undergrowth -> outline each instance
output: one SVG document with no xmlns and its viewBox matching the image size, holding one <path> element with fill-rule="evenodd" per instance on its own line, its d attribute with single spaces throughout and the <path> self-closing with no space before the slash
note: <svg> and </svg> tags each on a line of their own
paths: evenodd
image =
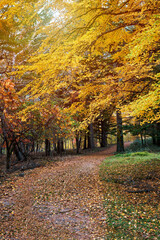
<svg viewBox="0 0 160 240">
<path fill-rule="evenodd" d="M 152 142 L 152 139 L 150 138 L 148 140 L 147 138 L 143 145 L 142 146 L 142 142 L 138 139 L 137 139 L 132 143 L 124 150 L 127 152 L 135 152 L 140 151 L 138 152 L 142 151 L 155 152 L 160 152 L 160 147 L 156 145 L 155 146 Z"/>
<path fill-rule="evenodd" d="M 106 222 L 107 228 L 106 235 L 106 239 L 160 239 L 160 234 L 159 230 L 160 222 L 159 202 L 160 170 L 160 153 L 150 153 L 146 151 L 142 152 L 136 152 L 132 153 L 118 154 L 112 157 L 108 157 L 102 164 L 100 168 L 100 177 L 104 186 L 104 206 L 108 215 Z"/>
</svg>

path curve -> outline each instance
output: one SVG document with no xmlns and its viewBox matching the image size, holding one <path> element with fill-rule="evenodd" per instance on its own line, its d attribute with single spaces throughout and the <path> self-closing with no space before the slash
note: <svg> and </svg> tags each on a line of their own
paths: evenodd
<svg viewBox="0 0 160 240">
<path fill-rule="evenodd" d="M 3 209 L 1 231 L 2 235 L 2 239 L 8 240 L 12 239 L 17 240 L 56 240 L 60 239 L 65 240 L 76 240 L 105 239 L 106 220 L 107 216 L 103 206 L 103 191 L 101 183 L 99 179 L 98 172 L 100 163 L 108 156 L 112 155 L 116 150 L 116 146 L 113 146 L 100 152 L 92 153 L 86 155 L 74 156 L 67 156 L 62 158 L 62 161 L 47 165 L 47 166 L 28 171 L 25 173 L 24 177 L 16 177 L 9 186 L 10 188 L 4 196 L 1 201 L 1 205 Z M 125 146 L 127 146 L 131 143 L 126 143 Z"/>
</svg>

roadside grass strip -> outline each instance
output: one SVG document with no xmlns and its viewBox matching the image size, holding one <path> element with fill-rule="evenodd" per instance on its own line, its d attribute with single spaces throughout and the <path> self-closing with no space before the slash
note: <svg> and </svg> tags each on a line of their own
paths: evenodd
<svg viewBox="0 0 160 240">
<path fill-rule="evenodd" d="M 100 175 L 104 188 L 104 207 L 106 210 L 107 215 L 106 224 L 106 239 L 153 239 L 157 240 L 160 239 L 160 194 L 160 153 L 137 152 L 135 153 L 118 154 L 112 157 L 108 157 L 100 166 Z"/>
</svg>

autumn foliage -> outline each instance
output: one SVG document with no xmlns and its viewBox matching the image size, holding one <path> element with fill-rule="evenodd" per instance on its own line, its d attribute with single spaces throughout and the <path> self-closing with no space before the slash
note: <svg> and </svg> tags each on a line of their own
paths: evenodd
<svg viewBox="0 0 160 240">
<path fill-rule="evenodd" d="M 48 240 L 62 239 L 159 239 L 159 201 L 160 157 L 159 151 L 160 141 L 160 0 L 54 0 L 0 0 L 0 158 L 2 186 L 1 196 L 2 222 L 0 229 L 2 239 L 44 239 Z M 129 146 L 126 154 L 125 146 Z M 118 155 L 112 156 L 117 151 Z"/>
<path fill-rule="evenodd" d="M 18 118 L 25 123 L 29 120 L 30 124 L 39 129 L 43 126 L 38 134 L 31 131 L 37 141 L 50 140 L 57 142 L 74 135 L 84 140 L 90 126 L 94 125 L 94 132 L 98 122 L 105 120 L 104 111 L 109 115 L 105 118 L 110 120 L 113 113 L 123 111 L 123 116 L 129 116 L 142 124 L 149 123 L 155 125 L 159 123 L 159 61 L 160 5 L 159 1 L 153 0 L 149 1 L 133 0 L 122 1 L 118 0 L 98 1 L 52 1 L 36 0 L 27 1 L 23 0 L 18 1 L 1 1 L 0 9 L 0 30 L 2 34 L 1 40 L 2 79 L 9 75 L 15 85 L 16 91 L 14 95 L 18 93 L 18 99 L 23 99 L 24 103 L 20 100 L 21 105 L 18 115 L 12 113 L 7 119 Z M 122 132 L 122 127 L 117 125 L 117 136 L 123 146 Z M 9 94 L 3 102 L 11 101 Z M 12 37 L 10 42 L 8 32 L 11 32 Z M 101 126 L 100 135 L 104 132 Z M 122 125 L 122 119 L 117 119 Z M 124 149 L 122 145 L 120 152 Z"/>
</svg>

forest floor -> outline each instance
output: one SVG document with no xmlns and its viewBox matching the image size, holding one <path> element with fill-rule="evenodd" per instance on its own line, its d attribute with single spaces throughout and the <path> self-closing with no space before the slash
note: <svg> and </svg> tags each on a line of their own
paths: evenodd
<svg viewBox="0 0 160 240">
<path fill-rule="evenodd" d="M 106 223 L 107 216 L 103 206 L 103 187 L 99 177 L 99 166 L 106 157 L 112 155 L 116 150 L 116 146 L 112 146 L 100 152 L 90 153 L 85 155 L 71 156 L 63 156 L 60 161 L 50 162 L 44 166 L 22 172 L 12 173 L 9 178 L 2 183 L 1 190 L 1 198 L 0 202 L 1 206 L 1 222 L 0 229 L 1 235 L 0 239 L 8 240 L 15 239 L 19 240 L 64 239 L 78 239 L 82 240 L 93 239 L 105 239 Z"/>
<path fill-rule="evenodd" d="M 6 175 L 1 184 L 0 201 L 1 215 L 0 234 L 0 239 L 5 240 L 70 240 L 137 239 L 152 239 L 157 240 L 160 236 L 158 232 L 159 220 L 159 213 L 160 161 L 160 156 L 145 152 L 112 156 L 116 149 L 115 145 L 101 151 L 82 154 L 76 156 L 72 155 L 59 157 L 40 157 L 34 160 L 36 165 L 30 165 L 32 169 L 27 169 L 25 165 L 22 171 L 18 170 Z M 126 143 L 125 147 L 129 146 L 130 143 Z"/>
</svg>

